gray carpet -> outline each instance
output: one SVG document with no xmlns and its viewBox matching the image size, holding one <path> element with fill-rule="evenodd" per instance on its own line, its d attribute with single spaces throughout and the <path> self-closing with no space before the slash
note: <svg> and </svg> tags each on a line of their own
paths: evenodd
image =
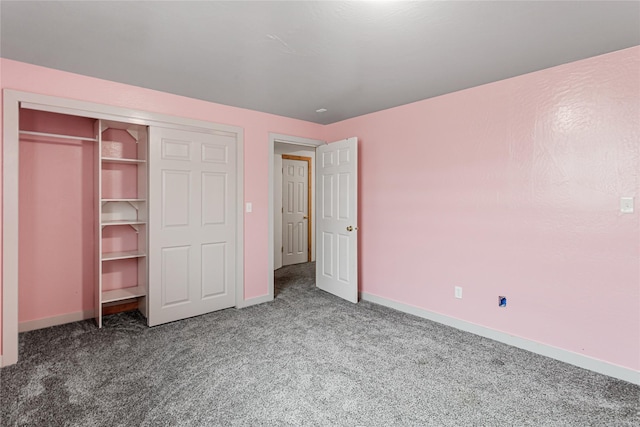
<svg viewBox="0 0 640 427">
<path fill-rule="evenodd" d="M 277 295 L 273 302 L 240 310 L 231 309 L 148 329 L 138 313 L 124 313 L 108 317 L 101 331 L 88 321 L 20 334 L 20 364 L 0 370 L 1 425 L 56 426 L 269 426 L 273 425 L 416 426 L 639 426 L 639 387 L 367 302 L 352 305 L 313 287 L 314 264 L 304 264 L 282 268 L 276 273 Z"/>
</svg>

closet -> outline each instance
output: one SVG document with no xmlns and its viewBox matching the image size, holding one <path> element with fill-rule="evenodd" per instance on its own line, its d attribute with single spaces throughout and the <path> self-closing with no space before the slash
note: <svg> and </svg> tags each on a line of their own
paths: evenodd
<svg viewBox="0 0 640 427">
<path fill-rule="evenodd" d="M 91 318 L 102 328 L 105 309 L 122 303 L 135 303 L 151 326 L 243 304 L 243 295 L 235 290 L 243 287 L 242 128 L 21 92 L 4 90 L 3 202 L 3 293 L 2 328 L 3 364 L 12 364 L 17 360 L 17 335 L 19 330 L 29 330 Z"/>
<path fill-rule="evenodd" d="M 59 312 L 93 312 L 98 327 L 102 326 L 103 308 L 124 301 L 137 301 L 139 310 L 146 315 L 148 286 L 147 251 L 147 166 L 148 132 L 145 126 L 25 109 L 20 110 L 20 180 L 19 195 L 20 235 L 19 296 L 21 321 L 55 316 Z"/>
</svg>

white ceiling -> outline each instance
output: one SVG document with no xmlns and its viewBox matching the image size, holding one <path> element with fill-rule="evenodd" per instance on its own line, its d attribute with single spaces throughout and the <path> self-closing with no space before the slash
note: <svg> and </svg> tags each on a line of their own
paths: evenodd
<svg viewBox="0 0 640 427">
<path fill-rule="evenodd" d="M 1 57 L 233 106 L 242 107 L 325 124 L 640 44 L 640 1 L 616 2 L 533 1 L 527 2 L 412 2 L 390 1 L 364 2 L 147 2 L 143 1 L 21 2 L 1 0 Z M 318 108 L 327 108 L 327 113 L 315 113 Z"/>
</svg>

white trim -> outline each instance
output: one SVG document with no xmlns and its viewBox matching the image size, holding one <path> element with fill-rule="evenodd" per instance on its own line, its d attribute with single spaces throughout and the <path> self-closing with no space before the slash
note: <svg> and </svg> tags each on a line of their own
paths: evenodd
<svg viewBox="0 0 640 427">
<path fill-rule="evenodd" d="M 98 119 L 158 127 L 169 127 L 173 129 L 207 133 L 214 129 L 237 133 L 238 127 L 199 120 L 132 109 L 69 99 L 5 89 L 5 93 L 9 92 L 17 94 L 23 108 Z"/>
<path fill-rule="evenodd" d="M 244 197 L 244 129 L 240 128 L 236 130 L 237 134 L 236 171 L 236 211 L 237 209 L 236 221 L 236 288 L 235 292 L 236 306 L 241 306 L 245 303 L 244 290 L 244 229 L 245 225 L 244 214 L 244 206 L 245 202 Z"/>
<path fill-rule="evenodd" d="M 3 359 L 1 353 L 0 355 L 0 368 L 4 366 L 2 361 Z"/>
<path fill-rule="evenodd" d="M 362 292 L 361 299 L 436 322 L 519 348 L 589 370 L 635 384 L 640 385 L 640 372 L 580 354 L 498 331 L 458 319 L 405 304 L 382 297 Z"/>
<path fill-rule="evenodd" d="M 87 310 L 59 315 L 51 317 L 21 322 L 19 323 L 18 330 L 20 333 L 70 323 L 94 318 L 94 310 Z"/>
<path fill-rule="evenodd" d="M 288 135 L 273 133 L 269 133 L 269 137 L 270 141 L 275 145 L 275 142 L 279 142 L 289 144 L 306 146 L 311 147 L 317 147 L 323 145 L 327 145 L 326 141 L 308 138 L 292 136 Z"/>
<path fill-rule="evenodd" d="M 246 308 L 251 306 L 265 303 L 273 301 L 273 295 L 267 295 L 269 294 L 257 297 L 246 300 L 243 301 L 242 304 L 237 305 L 236 308 L 241 309 Z"/>
<path fill-rule="evenodd" d="M 4 90 L 3 97 L 3 176 L 2 183 L 3 187 L 2 224 L 2 307 L 2 352 L 4 367 L 18 362 L 18 229 L 19 212 L 18 207 L 19 125 L 19 93 L 12 91 Z"/>
<path fill-rule="evenodd" d="M 237 276 L 236 301 L 239 306 L 244 306 L 244 138 L 243 129 L 236 126 L 216 124 L 211 122 L 94 103 L 19 91 L 3 89 L 3 171 L 2 260 L 2 348 L 3 364 L 8 365 L 15 364 L 18 360 L 18 199 L 19 108 L 21 104 L 26 108 L 100 119 L 158 127 L 162 127 L 206 133 L 214 133 L 224 131 L 237 134 L 237 205 L 238 213 L 236 278 Z"/>
<path fill-rule="evenodd" d="M 273 133 L 269 133 L 268 150 L 268 245 L 268 264 L 269 268 L 268 281 L 268 294 L 264 296 L 265 302 L 273 300 L 274 296 L 274 223 L 275 196 L 274 181 L 275 177 L 274 164 L 274 159 L 275 143 L 280 142 L 289 144 L 306 146 L 315 148 L 322 145 L 326 145 L 326 141 L 319 140 Z M 317 242 L 316 236 L 313 236 L 315 241 Z"/>
</svg>

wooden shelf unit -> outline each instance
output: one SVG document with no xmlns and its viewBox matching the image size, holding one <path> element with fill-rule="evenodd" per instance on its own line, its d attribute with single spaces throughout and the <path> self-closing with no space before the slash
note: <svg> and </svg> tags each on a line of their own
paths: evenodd
<svg viewBox="0 0 640 427">
<path fill-rule="evenodd" d="M 97 165 L 99 178 L 97 183 L 99 220 L 98 235 L 98 275 L 95 307 L 97 326 L 102 327 L 102 310 L 105 304 L 133 299 L 138 299 L 138 309 L 146 316 L 147 312 L 148 278 L 148 263 L 147 259 L 148 237 L 147 171 L 148 131 L 145 126 L 99 120 L 96 126 L 98 147 Z M 105 240 L 106 229 L 130 225 L 130 229 L 119 229 L 119 239 L 109 242 Z M 123 283 L 109 283 L 105 287 L 105 280 L 115 280 L 114 277 L 122 277 Z M 133 261 L 137 278 L 131 277 Z M 130 286 L 135 280 L 136 286 Z M 115 272 L 119 274 L 109 274 Z"/>
</svg>

